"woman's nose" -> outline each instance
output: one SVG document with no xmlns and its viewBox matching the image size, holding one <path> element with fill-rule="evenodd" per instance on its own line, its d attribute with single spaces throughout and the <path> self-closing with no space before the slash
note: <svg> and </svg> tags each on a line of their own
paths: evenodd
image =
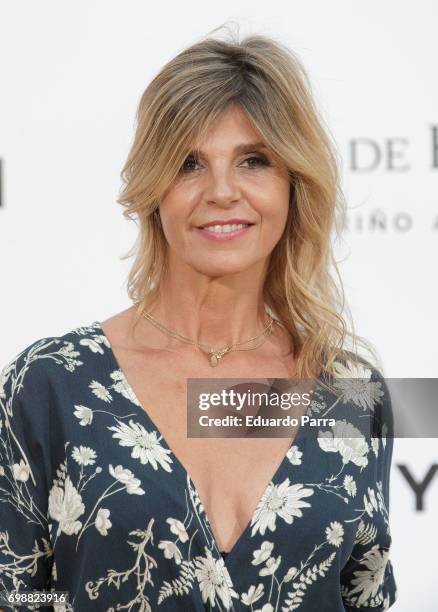
<svg viewBox="0 0 438 612">
<path fill-rule="evenodd" d="M 240 199 L 241 195 L 237 179 L 232 169 L 222 167 L 222 168 L 209 169 L 204 195 L 207 202 L 219 205 L 228 205 Z"/>
</svg>

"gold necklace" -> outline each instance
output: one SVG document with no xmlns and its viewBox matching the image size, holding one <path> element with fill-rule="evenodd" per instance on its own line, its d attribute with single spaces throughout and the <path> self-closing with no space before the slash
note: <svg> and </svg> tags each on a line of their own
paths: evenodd
<svg viewBox="0 0 438 612">
<path fill-rule="evenodd" d="M 262 344 L 264 336 L 269 336 L 272 332 L 272 328 L 275 321 L 269 314 L 269 322 L 260 334 L 245 341 L 235 343 L 229 346 L 219 349 L 207 348 L 207 345 L 198 342 L 184 336 L 166 327 L 155 319 L 148 313 L 142 312 L 142 316 L 148 320 L 159 329 L 169 335 L 182 341 L 196 346 L 210 355 L 210 364 L 213 368 L 218 365 L 219 361 L 225 354 L 234 350 L 253 350 Z M 236 349 L 235 347 L 245 344 L 257 339 L 258 337 L 262 338 L 260 343 L 253 347 Z"/>
</svg>

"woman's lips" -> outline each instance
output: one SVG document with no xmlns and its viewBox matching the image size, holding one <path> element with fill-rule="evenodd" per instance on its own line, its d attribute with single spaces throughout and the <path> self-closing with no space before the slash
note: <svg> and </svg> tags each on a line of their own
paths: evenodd
<svg viewBox="0 0 438 612">
<path fill-rule="evenodd" d="M 240 236 L 244 235 L 250 231 L 254 226 L 253 224 L 246 227 L 234 230 L 223 232 L 214 232 L 206 228 L 195 228 L 196 231 L 206 238 L 210 240 L 217 241 L 224 241 L 231 240 Z"/>
</svg>

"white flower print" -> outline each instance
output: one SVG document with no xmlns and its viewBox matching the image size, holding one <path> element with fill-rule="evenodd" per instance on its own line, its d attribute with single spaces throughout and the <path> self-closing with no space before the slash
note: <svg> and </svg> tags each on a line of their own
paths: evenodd
<svg viewBox="0 0 438 612">
<path fill-rule="evenodd" d="M 303 497 L 307 497 L 313 494 L 313 489 L 303 488 L 303 484 L 297 484 L 291 485 L 288 477 L 280 485 L 274 485 L 272 481 L 268 486 L 255 511 L 251 521 L 252 530 L 251 535 L 253 536 L 258 530 L 263 536 L 267 528 L 275 532 L 277 515 L 279 516 L 288 524 L 292 524 L 294 517 L 303 517 L 301 508 L 310 507 L 310 504 L 302 500 Z"/>
<path fill-rule="evenodd" d="M 112 401 L 112 397 L 110 393 L 106 387 L 94 379 L 89 385 L 94 395 L 100 399 L 108 403 Z"/>
<path fill-rule="evenodd" d="M 268 604 L 262 605 L 264 606 L 260 609 L 255 610 L 254 612 L 274 612 L 274 608 L 271 603 L 266 603 Z"/>
<path fill-rule="evenodd" d="M 264 593 L 264 587 L 262 583 L 261 583 L 256 586 L 250 586 L 248 593 L 242 593 L 241 598 L 243 604 L 250 606 L 260 599 Z"/>
<path fill-rule="evenodd" d="M 258 565 L 264 562 L 269 558 L 274 547 L 274 543 L 267 541 L 263 541 L 260 548 L 254 551 L 253 554 L 254 559 L 252 561 L 252 565 Z"/>
<path fill-rule="evenodd" d="M 103 354 L 104 352 L 98 341 L 94 338 L 88 337 L 90 338 L 85 338 L 80 340 L 79 343 L 81 345 L 86 346 L 94 353 L 98 353 Z"/>
<path fill-rule="evenodd" d="M 370 369 L 363 364 L 359 363 L 355 363 L 351 360 L 347 360 L 346 365 L 339 361 L 335 362 L 334 367 L 335 373 L 338 378 L 349 378 L 356 379 L 358 378 L 368 380 L 370 379 L 372 373 Z"/>
<path fill-rule="evenodd" d="M 108 429 L 117 432 L 111 437 L 120 439 L 119 444 L 123 446 L 133 447 L 131 458 L 140 459 L 141 464 L 151 464 L 155 471 L 158 469 L 158 463 L 167 473 L 172 471 L 169 465 L 173 460 L 168 456 L 172 452 L 168 449 L 163 448 L 158 439 L 156 431 L 148 432 L 140 423 L 136 423 L 130 418 L 129 425 L 119 422 L 119 426 L 108 427 Z"/>
<path fill-rule="evenodd" d="M 303 452 L 299 451 L 298 446 L 294 445 L 290 447 L 286 455 L 292 465 L 299 465 L 302 463 L 301 459 Z"/>
<path fill-rule="evenodd" d="M 139 479 L 135 478 L 133 473 L 128 469 L 123 468 L 121 465 L 117 465 L 114 469 L 110 463 L 109 468 L 110 474 L 117 480 L 126 486 L 126 490 L 128 494 L 142 495 L 146 493 L 140 486 L 141 482 Z"/>
<path fill-rule="evenodd" d="M 136 610 L 143 612 L 177 608 L 190 610 L 197 605 L 211 612 L 230 612 L 241 608 L 253 612 L 305 612 L 328 600 L 334 609 L 388 609 L 393 603 L 396 593 L 387 551 L 390 542 L 387 497 L 388 453 L 392 439 L 370 440 L 345 421 L 316 439 L 290 445 L 281 468 L 277 470 L 230 556 L 222 558 L 206 512 L 187 471 L 183 470 L 160 433 L 147 418 L 142 418 L 142 407 L 115 360 L 105 336 L 99 334 L 100 324 L 79 328 L 65 338 L 38 341 L 0 374 L 0 504 L 3 513 L 0 537 L 0 588 L 28 588 L 29 582 L 43 586 L 50 575 L 52 584 L 61 584 L 66 567 L 78 566 L 72 604 L 75 609 Z M 364 424 L 365 386 L 344 388 L 351 404 L 340 406 L 343 415 L 354 413 Z M 319 417 L 336 406 L 321 390 L 312 406 Z M 45 477 L 47 467 L 55 477 L 46 496 Z M 56 436 L 47 436 L 54 414 L 59 425 Z M 364 375 L 346 366 L 343 375 Z M 59 612 L 74 612 L 70 604 L 59 606 Z"/>
<path fill-rule="evenodd" d="M 92 337 L 98 342 L 105 345 L 107 348 L 111 348 L 110 344 L 105 334 L 96 334 Z"/>
<path fill-rule="evenodd" d="M 95 463 L 96 455 L 95 451 L 89 447 L 85 447 L 80 444 L 79 448 L 75 446 L 73 449 L 72 454 L 73 459 L 80 465 L 86 466 L 91 465 Z"/>
<path fill-rule="evenodd" d="M 133 390 L 129 384 L 121 369 L 113 371 L 109 376 L 115 381 L 112 387 L 114 390 L 136 405 L 141 407 L 141 405 Z"/>
<path fill-rule="evenodd" d="M 93 411 L 89 408 L 85 406 L 81 405 L 75 405 L 76 411 L 75 409 L 74 414 L 79 420 L 80 418 L 80 425 L 84 426 L 89 425 L 92 423 L 93 417 Z"/>
<path fill-rule="evenodd" d="M 344 530 L 342 525 L 339 522 L 335 521 L 330 523 L 330 526 L 326 528 L 325 532 L 327 541 L 334 546 L 339 547 L 343 540 Z"/>
<path fill-rule="evenodd" d="M 346 475 L 343 482 L 344 489 L 346 490 L 349 496 L 354 497 L 355 497 L 357 490 L 356 483 L 351 475 Z"/>
<path fill-rule="evenodd" d="M 228 611 L 232 605 L 232 598 L 239 597 L 232 587 L 232 581 L 227 569 L 222 558 L 217 560 L 213 558 L 211 551 L 205 546 L 205 557 L 197 556 L 194 561 L 195 567 L 195 575 L 199 583 L 202 599 L 204 603 L 208 602 L 213 608 L 216 604 L 216 598 L 220 599 L 222 604 Z"/>
<path fill-rule="evenodd" d="M 354 578 L 351 579 L 351 584 L 356 586 L 347 592 L 349 596 L 360 593 L 356 605 L 359 607 L 364 605 L 367 600 L 376 596 L 384 581 L 385 571 L 389 556 L 388 550 L 380 550 L 377 544 L 364 554 L 359 562 L 367 568 L 366 570 L 358 570 L 354 572 Z"/>
<path fill-rule="evenodd" d="M 166 518 L 166 522 L 170 524 L 170 531 L 178 536 L 179 540 L 183 543 L 187 541 L 189 537 L 183 524 L 180 520 L 172 518 Z"/>
<path fill-rule="evenodd" d="M 48 510 L 50 517 L 58 521 L 59 525 L 58 531 L 61 531 L 68 535 L 77 534 L 82 527 L 82 523 L 76 519 L 84 513 L 85 509 L 82 498 L 72 483 L 69 476 L 66 476 L 63 487 L 58 484 L 54 484 L 50 490 L 48 504 Z"/>
<path fill-rule="evenodd" d="M 276 558 L 272 557 L 271 557 L 266 561 L 266 565 L 259 571 L 259 575 L 261 576 L 265 576 L 272 575 L 275 573 L 279 566 L 281 561 L 281 555 Z"/>
<path fill-rule="evenodd" d="M 166 540 L 162 540 L 157 547 L 164 551 L 165 558 L 170 559 L 174 559 L 177 565 L 181 564 L 182 555 L 178 547 L 174 542 Z"/>
<path fill-rule="evenodd" d="M 15 479 L 15 480 L 20 481 L 26 482 L 28 480 L 30 472 L 29 466 L 21 459 L 19 463 L 20 464 L 14 464 L 13 467 L 13 475 Z"/>
<path fill-rule="evenodd" d="M 108 533 L 108 529 L 113 525 L 109 519 L 110 514 L 110 510 L 106 509 L 100 508 L 97 513 L 95 521 L 95 526 L 101 535 L 106 536 Z"/>
<path fill-rule="evenodd" d="M 318 432 L 318 441 L 320 448 L 326 452 L 339 452 L 342 458 L 343 465 L 351 462 L 360 467 L 365 467 L 368 463 L 367 454 L 369 450 L 369 446 L 361 432 L 350 423 L 345 420 L 339 420 L 330 430 Z"/>
<path fill-rule="evenodd" d="M 384 394 L 380 381 L 370 382 L 371 374 L 371 370 L 362 364 L 354 364 L 348 361 L 346 366 L 338 362 L 335 365 L 336 376 L 342 380 L 335 380 L 334 386 L 341 391 L 343 403 L 352 402 L 364 409 L 373 409 L 375 405 Z"/>
</svg>

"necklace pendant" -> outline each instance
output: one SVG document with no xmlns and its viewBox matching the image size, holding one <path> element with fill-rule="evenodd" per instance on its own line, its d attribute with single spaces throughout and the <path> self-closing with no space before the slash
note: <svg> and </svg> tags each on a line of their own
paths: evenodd
<svg viewBox="0 0 438 612">
<path fill-rule="evenodd" d="M 219 361 L 222 357 L 227 351 L 227 349 L 224 350 L 210 351 L 210 364 L 213 368 L 219 364 Z"/>
</svg>

